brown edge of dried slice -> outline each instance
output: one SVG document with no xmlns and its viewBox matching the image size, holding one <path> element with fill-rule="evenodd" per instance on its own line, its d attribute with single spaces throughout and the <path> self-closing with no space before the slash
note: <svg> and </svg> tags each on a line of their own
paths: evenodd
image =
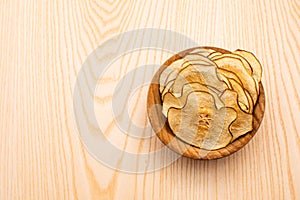
<svg viewBox="0 0 300 200">
<path fill-rule="evenodd" d="M 209 58 L 208 60 L 206 56 L 212 52 L 209 50 L 208 49 L 206 53 L 204 49 L 201 49 L 201 54 L 200 52 L 193 53 L 191 54 L 187 54 L 178 59 L 174 60 L 174 62 L 170 63 L 170 65 L 165 68 L 160 75 L 159 79 L 160 87 L 160 93 L 169 81 L 168 80 L 173 79 L 175 78 L 170 78 L 171 74 L 175 73 L 176 76 L 177 72 L 178 74 L 177 69 L 182 68 L 183 65 L 189 65 L 189 63 L 193 63 L 194 61 L 201 62 L 199 61 L 206 62 L 207 65 L 208 64 L 207 61 L 213 63 Z M 195 60 L 193 59 L 186 59 L 187 56 L 195 57 L 198 56 L 200 57 Z M 178 65 L 177 65 L 178 63 L 177 62 L 181 63 Z M 206 61 L 204 60 L 203 59 L 203 58 L 207 60 Z M 200 49 L 196 49 L 199 50 L 200 50 Z"/>
<path fill-rule="evenodd" d="M 224 106 L 224 105 L 220 98 L 215 90 L 205 85 L 195 82 L 193 83 L 188 83 L 182 86 L 181 95 L 178 97 L 175 96 L 170 92 L 165 93 L 165 94 L 162 99 L 163 99 L 163 106 L 162 110 L 163 114 L 167 117 L 167 113 L 170 107 L 171 108 L 172 107 L 178 109 L 183 108 L 186 103 L 186 101 L 190 94 L 194 92 L 205 92 L 210 94 L 213 96 L 216 108 L 219 109 Z"/>
<path fill-rule="evenodd" d="M 250 65 L 248 61 L 245 58 L 238 54 L 231 53 L 229 54 L 223 54 L 219 56 L 215 56 L 211 59 L 213 60 L 217 60 L 221 58 L 228 57 L 236 58 L 240 60 L 243 66 L 250 76 L 252 76 L 253 72 L 253 70 Z"/>
<path fill-rule="evenodd" d="M 205 57 L 205 56 L 197 54 L 192 54 L 194 55 L 188 54 L 182 58 L 175 61 L 161 73 L 164 73 L 165 71 L 169 72 L 165 77 L 161 77 L 160 75 L 160 90 L 162 93 L 162 88 L 166 86 L 170 81 L 175 80 L 176 82 L 176 79 L 182 70 L 192 65 L 197 65 L 199 64 L 203 66 L 210 66 L 215 64 L 210 60 Z M 172 64 L 180 61 L 180 65 L 177 67 L 171 67 Z M 162 85 L 163 83 L 163 87 Z"/>
<path fill-rule="evenodd" d="M 260 62 L 253 53 L 252 53 L 248 51 L 238 49 L 233 52 L 233 53 L 237 54 L 243 57 L 244 57 L 245 60 L 247 60 L 251 67 L 253 72 L 252 76 L 256 82 L 256 86 L 259 87 L 259 83 L 261 82 L 262 74 L 262 66 Z M 259 91 L 258 92 L 259 94 Z"/>
<path fill-rule="evenodd" d="M 190 55 L 195 54 L 202 55 L 206 57 L 215 52 L 216 51 L 212 49 L 198 48 L 199 49 L 195 49 L 194 51 L 189 52 Z"/>
<path fill-rule="evenodd" d="M 164 88 L 162 92 L 161 93 L 161 97 L 163 101 L 165 94 L 167 94 L 174 83 L 175 81 L 175 79 L 174 79 L 170 81 L 169 81 L 165 87 Z"/>
<path fill-rule="evenodd" d="M 225 79 L 228 79 L 224 82 L 228 82 L 229 86 L 228 88 L 231 89 L 233 89 L 232 85 L 231 85 L 229 80 L 228 80 L 229 78 L 233 79 L 243 88 L 244 92 L 247 97 L 249 106 L 249 113 L 252 113 L 253 111 L 253 105 L 254 107 L 253 101 L 248 91 L 244 89 L 243 85 L 239 77 L 236 76 L 234 72 L 228 71 L 224 69 L 218 69 L 218 76 L 223 75 Z"/>
<path fill-rule="evenodd" d="M 240 106 L 238 100 L 238 92 L 231 90 L 225 90 L 221 96 L 221 98 L 225 104 L 226 107 L 229 107 L 234 109 L 235 110 L 237 114 L 237 118 L 230 124 L 229 129 L 233 137 L 232 140 L 233 141 L 237 138 L 247 133 L 253 129 L 253 122 L 252 124 L 253 118 L 252 113 L 245 112 Z"/>
<path fill-rule="evenodd" d="M 204 67 L 200 65 L 196 65 L 192 66 L 190 65 L 185 68 L 181 69 L 177 76 L 171 89 L 171 92 L 178 95 L 180 93 L 181 87 L 187 83 L 195 82 L 199 82 L 201 84 L 205 85 L 209 85 L 214 88 L 220 92 L 224 91 L 225 88 L 226 90 L 226 83 L 218 78 L 216 69 L 217 70 L 216 66 L 208 66 Z M 204 70 L 202 71 L 199 70 Z M 204 75 L 206 74 L 207 76 Z"/>
<path fill-rule="evenodd" d="M 254 78 L 247 72 L 242 63 L 241 59 L 235 57 L 225 56 L 224 57 L 218 58 L 214 60 L 213 61 L 217 64 L 218 68 L 224 69 L 232 72 L 236 74 L 236 76 L 238 76 L 243 84 L 243 88 L 247 90 L 250 94 L 254 102 L 256 102 L 258 94 L 259 89 L 257 87 L 256 89 L 256 84 Z M 229 69 L 227 68 L 232 67 Z"/>
<path fill-rule="evenodd" d="M 216 55 L 217 56 L 223 55 L 223 53 L 215 51 L 215 52 L 212 53 L 207 56 L 209 59 L 213 59 Z"/>
<path fill-rule="evenodd" d="M 197 47 L 185 50 L 176 54 L 170 58 L 159 68 L 157 72 L 154 76 L 151 83 L 148 91 L 147 104 L 147 111 L 150 123 L 156 134 L 163 143 L 168 147 L 179 154 L 190 158 L 204 160 L 218 159 L 219 158 L 225 157 L 237 151 L 247 144 L 256 133 L 262 121 L 265 110 L 265 95 L 263 85 L 259 82 L 260 93 L 257 101 L 254 107 L 253 112 L 253 130 L 250 132 L 238 138 L 234 141 L 225 147 L 217 150 L 209 151 L 198 148 L 190 145 L 178 139 L 172 132 L 168 124 L 164 115 L 162 114 L 161 109 L 158 105 L 161 105 L 162 102 L 159 89 L 159 76 L 162 71 L 171 63 L 178 59 L 182 58 L 186 54 L 193 50 L 199 48 Z M 201 47 L 215 50 L 224 53 L 229 53 L 229 51 L 222 49 L 214 47 Z"/>
<path fill-rule="evenodd" d="M 242 86 L 236 81 L 234 79 L 228 78 L 229 81 L 232 87 L 232 91 L 235 91 L 237 94 L 238 106 L 244 111 L 248 113 L 250 113 L 250 109 L 251 110 L 249 101 L 245 92 L 247 90 L 244 90 Z"/>
</svg>

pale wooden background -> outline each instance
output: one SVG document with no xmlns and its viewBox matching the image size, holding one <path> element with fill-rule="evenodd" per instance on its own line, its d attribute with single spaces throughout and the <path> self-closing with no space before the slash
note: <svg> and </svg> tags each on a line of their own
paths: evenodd
<svg viewBox="0 0 300 200">
<path fill-rule="evenodd" d="M 300 63 L 300 2 L 296 0 L 236 1 L 205 1 L 201 0 L 175 1 L 133 1 L 129 0 L 119 1 L 74 0 L 56 1 L 15 1 L 1 0 L 0 5 L 0 179 L 0 199 L 167 199 L 300 199 Z M 240 48 L 254 52 L 261 61 L 264 68 L 263 81 L 266 91 L 266 111 L 263 123 L 257 134 L 245 148 L 229 157 L 214 161 L 204 162 L 181 158 L 169 166 L 153 173 L 139 175 L 122 173 L 108 168 L 96 161 L 86 150 L 80 141 L 74 121 L 72 105 L 72 96 L 76 75 L 87 56 L 101 43 L 115 34 L 134 29 L 144 27 L 168 29 L 184 34 L 203 45 L 210 45 L 232 50 Z M 141 52 L 136 54 L 112 68 L 111 74 L 123 75 L 133 66 L 130 62 L 142 64 L 152 57 L 150 52 Z M 132 110 L 132 117 L 135 123 L 147 123 L 145 116 L 145 95 L 147 91 L 146 86 L 132 98 L 132 102 L 137 102 Z M 155 137 L 147 141 L 131 140 L 127 145 L 119 146 L 126 151 L 146 152 L 161 147 L 161 143 Z M 111 96 L 95 91 L 95 110 L 111 102 Z M 113 143 L 119 132 L 114 126 L 106 133 Z M 171 55 L 157 53 L 155 62 L 162 62 Z M 97 113 L 98 120 L 102 119 L 101 113 Z M 103 125 L 109 124 L 109 116 Z"/>
</svg>

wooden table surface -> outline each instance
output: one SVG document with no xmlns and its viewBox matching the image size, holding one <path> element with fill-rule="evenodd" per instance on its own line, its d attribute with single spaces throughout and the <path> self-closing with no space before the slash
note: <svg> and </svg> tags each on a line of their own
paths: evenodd
<svg viewBox="0 0 300 200">
<path fill-rule="evenodd" d="M 133 1 L 129 0 L 117 1 L 76 0 L 54 1 L 15 1 L 1 0 L 0 5 L 0 145 L 0 199 L 172 199 L 300 199 L 300 58 L 300 2 L 296 0 L 236 1 L 193 0 L 185 1 L 161 1 L 157 0 L 145 1 Z M 182 34 L 195 41 L 200 45 L 215 46 L 230 50 L 240 48 L 254 52 L 263 65 L 263 83 L 266 95 L 266 110 L 263 122 L 255 137 L 241 150 L 227 158 L 211 161 L 197 161 L 182 157 L 165 167 L 150 173 L 125 173 L 97 161 L 89 152 L 80 139 L 74 118 L 73 105 L 73 94 L 75 81 L 78 73 L 89 54 L 106 40 L 117 34 L 140 28 L 155 28 L 171 30 Z M 97 119 L 109 141 L 124 152 L 145 153 L 164 147 L 156 137 L 145 139 L 134 138 L 123 133 L 114 122 L 111 110 L 112 92 L 114 87 L 125 74 L 137 66 L 154 63 L 161 64 L 172 54 L 155 50 L 144 50 L 130 53 L 117 60 L 99 83 L 105 90 L 97 89 L 94 94 L 95 111 Z M 143 128 L 148 123 L 145 112 L 147 84 L 130 96 L 129 109 L 132 122 Z M 122 156 L 118 163 L 122 163 Z"/>
</svg>

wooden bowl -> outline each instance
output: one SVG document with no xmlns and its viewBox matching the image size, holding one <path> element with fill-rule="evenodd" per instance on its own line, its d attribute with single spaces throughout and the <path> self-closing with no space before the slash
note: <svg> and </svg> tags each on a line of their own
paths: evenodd
<svg viewBox="0 0 300 200">
<path fill-rule="evenodd" d="M 153 128 L 160 140 L 172 150 L 184 156 L 195 159 L 208 160 L 221 158 L 229 155 L 237 151 L 247 144 L 256 133 L 262 121 L 265 109 L 265 95 L 263 86 L 260 82 L 260 93 L 256 104 L 253 111 L 253 130 L 244 135 L 241 136 L 231 143 L 225 147 L 215 150 L 205 150 L 198 147 L 193 146 L 187 143 L 176 137 L 170 128 L 168 122 L 166 118 L 162 113 L 162 102 L 160 93 L 159 88 L 159 79 L 161 72 L 173 62 L 178 59 L 182 58 L 188 53 L 199 47 L 191 48 L 174 55 L 163 64 L 159 69 L 153 78 L 150 86 L 148 91 L 147 106 L 148 117 Z M 218 51 L 222 53 L 231 53 L 228 51 L 223 49 L 212 47 L 201 47 L 204 48 L 213 49 Z"/>
</svg>

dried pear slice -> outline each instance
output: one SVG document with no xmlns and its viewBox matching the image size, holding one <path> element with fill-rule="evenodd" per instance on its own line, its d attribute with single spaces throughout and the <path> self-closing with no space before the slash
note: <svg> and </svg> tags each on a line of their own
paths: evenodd
<svg viewBox="0 0 300 200">
<path fill-rule="evenodd" d="M 193 90 L 200 89 L 204 91 L 209 92 L 211 91 L 217 95 L 220 93 L 220 92 L 213 87 L 212 87 L 208 85 L 204 85 L 197 82 L 190 82 L 192 83 L 187 83 L 182 86 L 181 91 L 182 92 L 174 94 L 170 91 L 171 87 L 170 89 L 171 86 L 165 87 L 161 96 L 162 96 L 162 100 L 164 100 L 164 96 L 168 93 L 172 93 L 173 96 L 178 98 L 180 97 L 186 92 L 190 89 L 195 89 Z M 175 80 L 173 80 L 168 83 L 168 84 L 172 85 L 173 84 Z"/>
<path fill-rule="evenodd" d="M 175 135 L 182 140 L 190 144 L 203 149 L 212 150 L 221 148 L 226 146 L 232 140 L 232 136 L 230 133 L 228 128 L 232 121 L 236 119 L 236 112 L 231 108 L 223 107 L 219 110 L 215 108 L 214 98 L 209 93 L 203 92 L 194 92 L 188 96 L 186 105 L 182 109 L 170 108 L 168 112 L 168 120 L 170 127 Z"/>
<path fill-rule="evenodd" d="M 210 86 L 204 85 L 197 82 L 192 82 L 194 83 L 188 83 L 184 85 L 183 85 L 182 89 L 181 94 L 182 95 L 192 90 L 197 90 L 206 92 L 212 95 L 214 99 L 216 108 L 219 109 L 224 106 L 224 103 L 223 103 L 218 95 L 219 93 L 216 89 Z"/>
<path fill-rule="evenodd" d="M 230 89 L 232 89 L 232 87 L 229 81 L 228 80 L 229 78 L 233 79 L 238 83 L 241 85 L 243 85 L 240 79 L 233 73 L 224 69 L 217 68 L 217 74 L 220 80 L 226 83 L 227 87 Z"/>
<path fill-rule="evenodd" d="M 251 67 L 253 71 L 252 77 L 256 80 L 256 85 L 258 89 L 259 87 L 259 82 L 261 81 L 262 73 L 262 67 L 259 61 L 255 56 L 253 53 L 243 50 L 242 50 L 239 49 L 234 51 L 235 54 L 238 54 L 245 58 L 250 64 Z"/>
<path fill-rule="evenodd" d="M 251 97 L 248 91 L 246 90 L 244 90 L 245 93 L 248 100 L 249 106 L 249 113 L 253 113 L 254 106 L 253 101 L 251 98 Z"/>
<path fill-rule="evenodd" d="M 168 111 L 171 107 L 178 108 L 182 108 L 186 104 L 186 100 L 188 96 L 189 95 L 195 91 L 192 90 L 185 93 L 180 97 L 179 98 L 175 97 L 172 93 L 169 92 L 165 94 L 163 104 L 162 111 L 163 115 L 167 117 L 168 115 Z"/>
<path fill-rule="evenodd" d="M 220 73 L 217 73 L 218 78 L 219 80 L 224 82 L 226 84 L 227 88 L 232 89 L 232 87 L 229 81 L 228 81 L 227 77 Z"/>
<path fill-rule="evenodd" d="M 159 89 L 160 87 L 160 92 L 162 92 L 165 86 L 165 82 L 170 73 L 172 73 L 172 72 L 177 70 L 175 69 L 181 68 L 182 62 L 182 60 L 180 59 L 178 60 L 177 60 L 172 63 L 163 70 L 160 75 L 159 82 L 160 86 Z"/>
<path fill-rule="evenodd" d="M 187 55 L 181 59 L 185 60 L 183 61 L 185 62 L 189 62 L 191 64 L 198 64 L 196 63 L 209 66 L 211 65 L 215 65 L 213 61 L 212 61 L 206 57 L 202 55 L 198 54 L 190 54 L 192 55 Z M 197 63 L 192 62 L 194 61 Z"/>
<path fill-rule="evenodd" d="M 207 56 L 209 59 L 212 59 L 216 56 L 220 56 L 224 54 L 220 52 L 214 52 L 212 53 Z"/>
<path fill-rule="evenodd" d="M 248 91 L 243 89 L 243 85 L 240 79 L 233 73 L 229 71 L 223 69 L 217 68 L 218 76 L 220 76 L 222 75 L 226 77 L 228 82 L 229 82 L 228 79 L 232 79 L 236 82 L 233 88 L 230 82 L 229 85 L 230 85 L 228 88 L 236 91 L 239 95 L 239 99 L 240 99 L 239 101 L 245 105 L 247 105 L 248 109 L 247 110 L 243 109 L 247 112 L 252 113 L 253 109 L 253 103 L 250 95 Z M 245 95 L 247 97 L 247 101 L 245 99 Z M 247 104 L 242 102 L 249 102 Z M 225 82 L 227 81 L 225 80 L 224 80 Z M 241 96 L 242 94 L 242 97 L 240 97 Z M 245 100 L 241 100 L 242 99 L 243 99 Z M 222 79 L 223 81 L 223 78 Z"/>
<path fill-rule="evenodd" d="M 212 59 L 215 60 L 220 59 L 225 57 L 229 57 L 239 59 L 242 63 L 243 66 L 249 75 L 252 76 L 252 67 L 251 69 L 250 65 L 246 59 L 245 59 L 241 56 L 237 54 L 221 54 L 223 55 L 213 57 Z"/>
<path fill-rule="evenodd" d="M 237 58 L 226 56 L 228 57 L 224 57 L 214 60 L 214 61 L 217 65 L 219 68 L 227 70 L 232 72 L 236 74 L 239 78 L 241 81 L 243 86 L 249 93 L 250 94 L 253 101 L 254 102 L 256 102 L 258 96 L 256 88 L 256 84 L 252 76 L 250 76 L 242 64 L 241 60 Z"/>
<path fill-rule="evenodd" d="M 173 74 L 177 74 L 178 69 L 182 68 L 184 64 L 185 65 L 186 65 L 190 64 L 187 62 L 193 63 L 193 61 L 195 61 L 204 65 L 209 65 L 211 61 L 208 59 L 205 60 L 206 57 L 205 57 L 201 55 L 196 54 L 192 55 L 187 55 L 184 57 L 173 62 L 168 66 L 161 72 L 159 80 L 160 86 L 160 91 L 161 93 L 164 87 L 168 82 L 170 80 L 174 79 L 176 76 L 173 78 L 169 75 Z"/>
<path fill-rule="evenodd" d="M 209 150 L 219 149 L 224 147 L 228 145 L 232 140 L 232 136 L 228 128 L 232 122 L 236 119 L 237 115 L 235 110 L 231 108 L 222 107 L 216 114 L 216 115 L 213 120 L 212 119 L 214 125 L 210 128 L 209 133 L 211 134 L 207 134 L 202 144 L 201 148 Z"/>
<path fill-rule="evenodd" d="M 224 104 L 219 97 L 217 92 L 209 87 L 206 86 L 199 83 L 194 83 L 188 84 L 190 83 L 186 84 L 182 87 L 182 89 L 181 96 L 179 97 L 174 96 L 172 93 L 168 92 L 163 96 L 163 105 L 162 112 L 167 118 L 167 111 L 172 107 L 177 108 L 181 108 L 186 104 L 186 100 L 188 96 L 189 95 L 193 92 L 198 92 L 203 91 L 201 92 L 206 92 L 212 95 L 214 99 L 216 108 L 219 109 L 225 106 L 224 105 Z"/>
<path fill-rule="evenodd" d="M 218 68 L 217 69 L 217 75 L 221 75 L 221 74 L 225 76 L 226 78 L 230 78 L 233 79 L 241 85 L 242 85 L 242 83 L 238 76 L 232 72 L 224 69 Z"/>
<path fill-rule="evenodd" d="M 170 91 L 169 90 L 173 85 L 175 81 L 176 80 L 172 80 L 168 82 L 161 93 L 161 95 L 162 99 L 163 99 L 166 93 Z"/>
<path fill-rule="evenodd" d="M 169 73 L 165 79 L 164 84 L 160 83 L 161 86 L 165 85 L 171 80 L 175 79 L 180 71 L 190 65 L 200 65 L 207 66 L 214 65 L 214 63 L 212 61 L 201 55 L 188 55 L 181 59 L 180 58 L 181 66 L 179 67 L 174 68 L 173 65 L 171 64 L 168 68 L 172 69 L 173 68 L 175 69 Z"/>
<path fill-rule="evenodd" d="M 196 48 L 196 49 L 188 53 L 191 54 L 199 54 L 206 57 L 212 53 L 216 51 L 215 50 L 203 48 Z"/>
<path fill-rule="evenodd" d="M 211 66 L 193 65 L 194 66 L 189 66 L 181 70 L 177 77 L 176 78 L 172 88 L 171 87 L 171 92 L 176 96 L 180 96 L 182 86 L 188 83 L 195 82 L 206 85 L 211 85 L 209 86 L 213 87 L 220 92 L 224 91 L 226 87 L 227 88 L 225 83 L 218 79 L 215 66 Z"/>
<path fill-rule="evenodd" d="M 226 91 L 222 94 L 221 99 L 225 104 L 226 107 L 233 108 L 237 113 L 237 117 L 232 123 L 229 127 L 229 131 L 230 131 L 233 137 L 231 142 L 235 140 L 237 138 L 247 133 L 253 129 L 253 124 L 252 126 L 253 121 L 253 117 L 252 114 L 249 114 L 242 111 L 239 107 L 237 102 L 237 98 L 238 94 L 234 91 L 230 90 L 224 90 Z"/>
<path fill-rule="evenodd" d="M 247 96 L 245 93 L 245 92 L 241 85 L 237 83 L 234 79 L 228 78 L 230 79 L 228 79 L 232 87 L 232 90 L 236 92 L 237 92 L 238 104 L 242 110 L 248 113 L 250 113 L 250 107 Z"/>
</svg>

